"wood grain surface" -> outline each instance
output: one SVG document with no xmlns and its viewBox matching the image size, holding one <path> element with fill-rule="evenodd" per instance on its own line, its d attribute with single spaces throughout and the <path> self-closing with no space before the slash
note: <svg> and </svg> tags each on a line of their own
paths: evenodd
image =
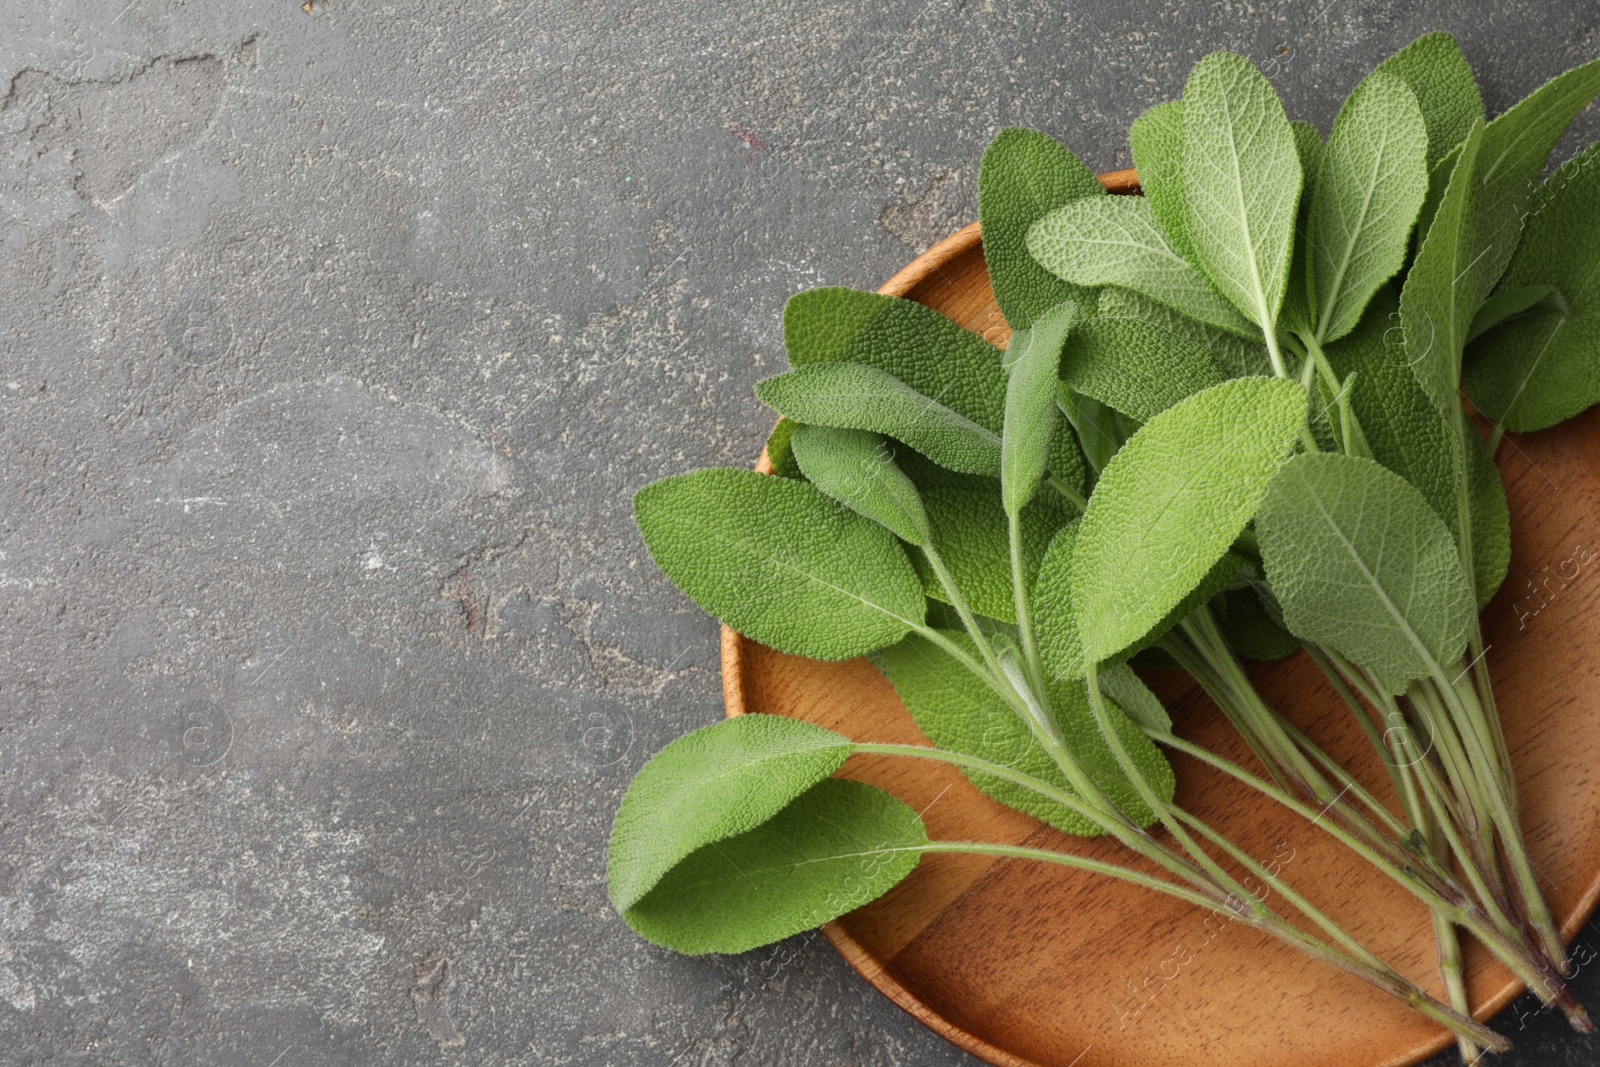
<svg viewBox="0 0 1600 1067">
<path fill-rule="evenodd" d="M 930 855 L 892 892 L 824 928 L 850 966 L 898 1005 L 961 1048 L 1003 1067 L 1091 1067 L 1320 1064 L 1355 1067 L 1410 1064 L 1448 1045 L 1445 1032 L 1389 998 L 1258 933 L 1162 895 L 1051 865 L 979 857 Z M 1510 574 L 1484 615 L 1492 671 L 1523 800 L 1526 840 L 1564 934 L 1571 939 L 1600 895 L 1600 653 L 1596 608 L 1600 601 L 1600 413 L 1593 410 L 1549 431 L 1507 438 L 1498 456 L 1512 511 L 1513 550 Z M 1316 827 L 1207 768 L 1175 755 L 1179 803 L 1222 829 L 1262 862 L 1277 860 L 1283 877 L 1398 969 L 1441 997 L 1426 909 Z M 863 740 L 927 744 L 890 687 L 865 660 L 823 664 L 778 653 L 723 628 L 722 659 L 727 714 L 757 711 L 798 717 Z M 985 797 L 950 768 L 921 761 L 855 757 L 843 773 L 883 786 L 921 811 L 934 838 L 1015 842 L 1118 861 L 1118 847 L 1106 840 L 1071 838 Z M 922 302 L 999 345 L 1009 336 L 984 268 L 977 223 L 928 250 L 879 290 Z M 1366 740 L 1314 666 L 1302 656 L 1251 671 L 1263 696 L 1392 804 L 1392 790 Z M 1242 742 L 1201 691 L 1176 672 L 1152 672 L 1148 680 L 1168 703 L 1180 734 L 1259 771 Z M 1466 948 L 1470 999 L 1480 1019 L 1506 1006 L 1523 987 L 1474 943 Z M 1113 193 L 1138 190 L 1132 170 L 1100 178 Z"/>
</svg>

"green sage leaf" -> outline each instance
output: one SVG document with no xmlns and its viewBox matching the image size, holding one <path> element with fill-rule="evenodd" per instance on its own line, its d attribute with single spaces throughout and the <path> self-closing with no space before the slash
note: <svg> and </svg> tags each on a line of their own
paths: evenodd
<svg viewBox="0 0 1600 1067">
<path fill-rule="evenodd" d="M 1029 327 L 1013 332 L 1005 357 L 1009 374 L 1006 409 L 1001 448 L 1001 480 L 1003 505 L 1008 514 L 1015 515 L 1032 499 L 1050 462 L 1052 441 L 1060 421 L 1056 403 L 1056 387 L 1062 347 L 1079 318 L 1077 304 L 1069 300 L 1046 311 Z"/>
<path fill-rule="evenodd" d="M 1560 291 L 1550 284 L 1535 284 L 1513 288 L 1501 288 L 1483 301 L 1474 315 L 1467 340 L 1469 355 L 1473 341 L 1495 327 L 1541 311 L 1566 312 L 1568 307 Z M 1464 377 L 1470 377 L 1469 371 L 1464 366 Z"/>
<path fill-rule="evenodd" d="M 1077 329 L 1068 343 L 1061 364 L 1061 378 L 1073 392 L 1095 399 L 1142 423 L 1191 395 L 1220 383 L 1224 379 L 1214 360 L 1205 351 L 1156 326 L 1138 320 L 1100 317 Z"/>
<path fill-rule="evenodd" d="M 1304 639 L 1326 645 L 1374 672 L 1392 692 L 1401 692 L 1409 682 L 1453 665 L 1463 653 L 1476 616 L 1473 597 L 1455 542 L 1442 521 L 1414 487 L 1374 461 L 1334 454 L 1300 455 L 1284 465 L 1272 481 L 1255 523 L 1267 574 L 1290 630 Z"/>
<path fill-rule="evenodd" d="M 936 747 L 985 759 L 1038 779 L 1074 796 L 1076 792 L 1020 716 L 984 683 L 931 641 L 916 634 L 875 656 L 913 719 Z M 1081 681 L 1073 680 L 1049 686 L 1050 710 L 1059 736 L 1098 786 L 1125 812 L 1143 826 L 1155 818 L 1127 780 L 1097 728 Z M 993 775 L 962 771 L 983 793 L 1072 835 L 1089 836 L 1102 832 L 1097 825 L 1063 805 Z M 1175 781 L 1165 757 L 1125 716 L 1117 725 L 1117 734 L 1159 794 L 1170 799 Z M 944 635 L 975 655 L 969 639 L 962 632 Z"/>
<path fill-rule="evenodd" d="M 1104 668 L 1097 674 L 1102 693 L 1116 705 L 1138 726 L 1147 734 L 1168 735 L 1172 734 L 1172 722 L 1166 708 L 1133 670 L 1123 663 Z"/>
<path fill-rule="evenodd" d="M 1546 285 L 1559 291 L 1565 308 L 1536 311 L 1491 330 L 1471 346 L 1465 368 L 1465 388 L 1477 409 L 1507 430 L 1525 432 L 1552 426 L 1600 401 L 1600 145 L 1592 146 L 1561 167 L 1541 188 L 1518 249 L 1500 288 L 1504 291 L 1527 293 Z"/>
<path fill-rule="evenodd" d="M 1204 57 L 1194 68 L 1184 88 L 1182 166 L 1185 201 L 1196 255 L 1220 293 L 1266 333 L 1272 333 L 1283 301 L 1302 179 L 1292 128 L 1271 84 L 1246 58 L 1221 51 Z"/>
<path fill-rule="evenodd" d="M 997 434 L 876 367 L 858 363 L 830 362 L 803 366 L 757 383 L 756 394 L 762 402 L 797 422 L 880 433 L 898 439 L 952 470 L 994 477 L 1000 474 L 1001 440 Z"/>
<path fill-rule="evenodd" d="M 704 846 L 675 866 L 643 898 L 623 912 L 624 921 L 652 942 L 686 954 L 743 952 L 815 927 L 881 896 L 912 871 L 928 841 L 921 819 L 911 808 L 884 791 L 861 782 L 829 778 L 817 783 L 770 819 L 741 834 Z"/>
<path fill-rule="evenodd" d="M 1179 256 L 1192 265 L 1197 263 L 1184 196 L 1182 163 L 1183 105 L 1181 100 L 1159 103 L 1145 110 L 1133 123 L 1129 131 L 1129 144 L 1142 191 L 1172 248 Z"/>
<path fill-rule="evenodd" d="M 808 483 L 729 468 L 712 468 L 669 477 L 641 488 L 634 496 L 635 519 L 653 559 L 669 580 L 705 610 L 749 638 L 788 653 L 823 660 L 846 659 L 894 643 L 923 621 L 926 606 L 921 584 L 902 546 L 888 531 L 839 504 Z"/>
<path fill-rule="evenodd" d="M 792 452 L 791 443 L 797 424 L 792 420 L 780 417 L 769 434 L 765 447 L 768 460 L 774 474 L 781 477 L 800 478 L 802 474 Z"/>
<path fill-rule="evenodd" d="M 1076 199 L 1105 196 L 1106 191 L 1095 176 L 1067 147 L 1038 131 L 1014 127 L 1002 129 L 983 153 L 978 173 L 978 205 L 984 256 L 995 297 L 1006 320 L 1014 331 L 1025 328 L 1062 301 L 1075 300 L 1085 316 L 1094 312 L 1094 291 L 1065 282 L 1039 265 L 1026 249 L 1028 228 L 1051 211 Z"/>
<path fill-rule="evenodd" d="M 1454 423 L 1431 402 L 1405 363 L 1404 346 L 1389 343 L 1399 331 L 1392 329 L 1396 304 L 1391 289 L 1382 288 L 1356 331 L 1327 348 L 1328 362 L 1341 377 L 1353 377 L 1348 400 L 1363 430 L 1372 458 L 1416 487 L 1459 542 L 1460 492 L 1465 478 L 1472 531 L 1473 582 L 1480 607 L 1486 603 L 1504 576 L 1509 550 L 1506 504 L 1497 473 L 1481 441 L 1470 435 L 1464 447 L 1483 454 L 1467 464 Z"/>
<path fill-rule="evenodd" d="M 820 288 L 796 294 L 787 302 L 784 313 L 784 338 L 791 367 L 828 362 L 853 362 L 872 366 L 998 435 L 1003 425 L 1005 382 L 998 349 L 938 312 L 910 300 L 843 288 Z"/>
<path fill-rule="evenodd" d="M 1071 563 L 1072 601 L 1087 660 L 1102 663 L 1150 632 L 1169 615 L 1218 563 L 1254 513 L 1269 480 L 1293 448 L 1307 411 L 1306 394 L 1295 384 L 1275 379 L 1249 378 L 1228 381 L 1192 396 L 1150 420 L 1127 442 L 1106 467 L 1085 512 Z"/>
<path fill-rule="evenodd" d="M 1417 99 L 1424 120 L 1428 141 L 1427 166 L 1430 171 L 1453 149 L 1465 140 L 1474 122 L 1485 119 L 1485 111 L 1479 90 L 1467 61 L 1454 37 L 1446 32 L 1435 32 L 1418 38 L 1379 65 L 1377 71 L 1396 76 L 1405 82 Z"/>
<path fill-rule="evenodd" d="M 1509 507 L 1500 473 L 1487 446 L 1469 426 L 1465 434 L 1467 497 L 1473 552 L 1471 580 L 1478 608 L 1485 606 L 1498 590 L 1508 572 L 1511 551 Z M 1447 522 L 1453 533 L 1459 522 Z"/>
<path fill-rule="evenodd" d="M 1221 614 L 1220 625 L 1229 646 L 1241 657 L 1266 662 L 1280 660 L 1300 650 L 1300 641 L 1286 630 L 1279 620 L 1265 608 L 1256 592 L 1249 588 L 1228 590 L 1224 595 L 1225 611 Z"/>
<path fill-rule="evenodd" d="M 1427 130 L 1413 93 L 1400 78 L 1376 71 L 1357 86 L 1335 120 L 1315 188 L 1308 233 L 1317 318 L 1315 336 L 1326 343 L 1353 330 L 1376 290 L 1398 272 L 1405 262 L 1411 232 L 1427 189 Z"/>
<path fill-rule="evenodd" d="M 922 498 L 931 524 L 933 543 L 964 599 L 976 613 L 1012 624 L 1016 622 L 1009 549 L 1008 521 L 998 493 L 947 487 L 923 490 Z M 1031 581 L 1059 523 L 1059 515 L 1035 503 L 1021 509 L 1019 516 L 1024 575 Z M 921 553 L 912 557 L 927 596 L 948 602 L 948 594 Z"/>
<path fill-rule="evenodd" d="M 1483 288 L 1480 277 L 1485 258 L 1480 225 L 1476 165 L 1484 127 L 1474 125 L 1457 159 L 1443 197 L 1401 291 L 1400 312 L 1407 361 L 1431 402 L 1453 421 L 1460 403 L 1458 395 L 1462 352 Z"/>
<path fill-rule="evenodd" d="M 1319 132 L 1311 123 L 1296 121 L 1290 124 L 1303 178 L 1303 185 L 1295 222 L 1296 237 L 1291 248 L 1289 277 L 1286 284 L 1285 297 L 1279 320 L 1282 327 L 1303 334 L 1311 332 L 1316 320 L 1316 302 L 1310 279 L 1310 263 L 1314 250 L 1309 239 L 1311 211 L 1314 199 L 1316 179 L 1321 169 L 1325 147 Z"/>
<path fill-rule="evenodd" d="M 1205 324 L 1183 315 L 1167 306 L 1128 289 L 1109 287 L 1101 292 L 1097 317 L 1108 319 L 1133 319 L 1166 332 L 1179 342 L 1210 354 L 1226 378 L 1273 374 L 1270 358 L 1258 330 L 1253 340 Z"/>
<path fill-rule="evenodd" d="M 887 439 L 878 434 L 864 431 L 807 425 L 798 426 L 792 437 L 793 453 L 800 469 L 814 486 L 852 510 L 884 526 L 901 539 L 922 548 L 932 542 L 931 528 L 914 482 L 896 465 Z"/>
<path fill-rule="evenodd" d="M 1476 171 L 1481 184 L 1482 240 L 1487 251 L 1476 273 L 1482 284 L 1475 296 L 1483 297 L 1506 270 L 1519 242 L 1527 207 L 1556 142 L 1575 116 L 1600 92 L 1600 58 L 1560 74 L 1486 125 Z"/>
<path fill-rule="evenodd" d="M 1082 286 L 1113 285 L 1133 289 L 1188 316 L 1217 327 L 1249 336 L 1253 331 L 1250 323 L 1214 292 L 1201 275 L 1173 248 L 1159 225 L 1148 200 L 1137 197 L 1107 197 L 1074 201 L 1047 215 L 1029 230 L 1028 249 L 1041 265 L 1062 278 Z"/>
<path fill-rule="evenodd" d="M 1029 593 L 1042 665 L 1051 677 L 1062 680 L 1083 678 L 1088 670 L 1073 603 L 1072 558 L 1080 522 L 1073 522 L 1057 532 L 1040 564 Z M 1153 646 L 1175 626 L 1222 591 L 1234 580 L 1246 563 L 1241 556 L 1229 550 L 1173 608 L 1142 635 L 1100 665 L 1106 666 L 1147 657 Z"/>
<path fill-rule="evenodd" d="M 849 738 L 798 720 L 773 715 L 747 714 L 718 722 L 672 741 L 644 765 L 627 790 L 612 829 L 607 874 L 610 897 L 617 910 L 624 913 L 653 889 L 670 870 L 703 846 L 752 830 L 774 816 L 797 797 L 838 770 L 852 750 Z"/>
</svg>

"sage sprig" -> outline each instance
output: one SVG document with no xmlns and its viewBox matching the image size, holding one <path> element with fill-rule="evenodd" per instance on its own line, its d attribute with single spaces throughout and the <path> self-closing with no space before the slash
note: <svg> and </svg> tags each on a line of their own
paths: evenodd
<svg viewBox="0 0 1600 1067">
<path fill-rule="evenodd" d="M 783 313 L 791 370 L 758 384 L 757 395 L 783 416 L 767 444 L 776 477 L 726 469 L 677 474 L 638 491 L 636 521 L 655 562 L 693 600 L 743 634 L 785 652 L 827 660 L 869 654 L 931 745 L 882 745 L 759 714 L 716 724 L 671 744 L 641 769 L 618 814 L 608 875 L 616 909 L 642 935 L 683 952 L 740 951 L 831 919 L 888 891 L 931 853 L 971 852 L 1087 870 L 1228 915 L 1396 996 L 1455 1033 L 1466 1061 L 1508 1043 L 1473 1018 L 1461 969 L 1461 937 L 1475 938 L 1580 1030 L 1591 1024 L 1564 984 L 1565 951 L 1523 845 L 1517 796 L 1476 614 L 1503 580 L 1511 546 L 1506 499 L 1492 457 L 1503 432 L 1542 429 L 1600 401 L 1597 145 L 1537 184 L 1552 145 L 1600 87 L 1600 60 L 1566 73 L 1491 120 L 1454 39 L 1433 33 L 1402 49 L 1354 87 L 1323 140 L 1315 125 L 1290 120 L 1269 81 L 1240 55 L 1205 56 L 1175 99 L 1145 111 L 1129 134 L 1145 197 L 1110 197 L 1066 146 L 1032 130 L 1003 129 L 979 166 L 979 213 L 994 296 L 1014 331 L 1004 351 L 910 301 L 834 288 L 797 294 Z M 1175 802 L 1171 749 L 1200 761 L 1303 817 L 1426 905 L 1449 1003 L 1437 1001 L 1375 956 L 1285 879 Z M 889 794 L 839 775 L 854 753 L 948 762 L 985 794 L 1070 834 L 1113 837 L 1126 859 L 1116 863 L 996 842 L 931 840 L 917 815 Z M 1320 667 L 1381 756 L 1400 801 L 1393 809 L 1259 697 L 1239 659 L 1277 660 L 1300 649 Z M 1175 734 L 1168 713 L 1132 667 L 1148 663 L 1182 668 L 1213 698 L 1267 772 L 1260 776 Z M 1493 425 L 1486 443 L 1460 403 L 1463 388 Z M 1244 887 L 1250 878 L 1274 890 L 1275 907 Z"/>
</svg>

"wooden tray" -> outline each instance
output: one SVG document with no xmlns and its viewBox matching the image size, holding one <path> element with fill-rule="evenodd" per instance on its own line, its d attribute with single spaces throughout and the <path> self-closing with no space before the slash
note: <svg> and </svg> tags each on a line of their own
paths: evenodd
<svg viewBox="0 0 1600 1067">
<path fill-rule="evenodd" d="M 888 895 L 824 927 L 834 946 L 863 978 L 927 1026 L 977 1057 L 1004 1067 L 1068 1067 L 1328 1064 L 1345 1067 L 1410 1064 L 1449 1045 L 1449 1035 L 1391 999 L 1260 934 L 1164 896 L 1051 865 L 978 857 L 932 855 Z M 1570 941 L 1600 896 L 1600 650 L 1595 644 L 1600 596 L 1600 411 L 1591 411 L 1549 431 L 1506 439 L 1499 456 L 1513 517 L 1511 574 L 1484 614 L 1490 661 L 1520 788 L 1528 845 L 1564 934 Z M 1222 828 L 1263 862 L 1276 858 L 1284 877 L 1386 960 L 1442 998 L 1426 911 L 1418 902 L 1313 826 L 1203 766 L 1175 755 L 1179 803 Z M 889 686 L 865 660 L 823 664 L 775 652 L 723 628 L 722 665 L 728 715 L 757 711 L 800 717 L 861 740 L 927 744 Z M 1115 860 L 1116 845 L 1066 836 L 982 796 L 953 770 L 919 761 L 855 757 L 846 772 L 891 790 L 924 814 L 931 836 L 1024 843 Z M 879 290 L 921 302 L 999 344 L 1009 335 L 987 277 L 976 223 L 919 256 Z M 1303 657 L 1253 671 L 1262 694 L 1389 802 L 1393 793 L 1365 739 L 1314 666 Z M 1168 703 L 1181 735 L 1256 768 L 1242 743 L 1205 696 L 1176 672 L 1153 672 L 1151 682 Z M 1470 999 L 1481 1019 L 1505 1007 L 1523 988 L 1478 945 L 1466 945 Z M 1113 193 L 1138 190 L 1133 170 L 1100 178 Z"/>
</svg>

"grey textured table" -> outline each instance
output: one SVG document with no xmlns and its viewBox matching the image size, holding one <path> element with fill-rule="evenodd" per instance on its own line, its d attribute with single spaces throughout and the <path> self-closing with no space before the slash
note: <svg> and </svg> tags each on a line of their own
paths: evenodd
<svg viewBox="0 0 1600 1067">
<path fill-rule="evenodd" d="M 611 913 L 604 890 L 604 841 L 623 786 L 650 751 L 721 714 L 715 626 L 650 568 L 628 517 L 632 489 L 686 467 L 751 461 L 770 422 L 750 386 L 783 365 L 778 312 L 789 293 L 823 283 L 874 287 L 912 255 L 974 216 L 975 164 L 998 126 L 1029 123 L 1064 139 L 1096 170 L 1128 166 L 1124 130 L 1141 108 L 1176 94 L 1196 57 L 1230 47 L 1270 69 L 1293 115 L 1327 124 L 1360 73 L 1423 30 L 1452 29 L 1477 67 L 1492 112 L 1600 48 L 1593 3 L 1048 3 L 784 0 L 758 16 L 718 3 L 443 3 L 10 0 L 0 18 L 0 346 L 0 1064 L 401 1064 L 948 1065 L 973 1062 L 886 1004 L 813 936 L 740 958 L 684 960 L 646 946 Z M 1594 1063 L 1596 1049 L 1522 1001 L 1501 1023 L 1523 1046 L 1503 1064 Z M 1591 112 L 1561 152 L 1600 134 Z M 1577 985 L 1599 1006 L 1595 967 Z"/>
</svg>

